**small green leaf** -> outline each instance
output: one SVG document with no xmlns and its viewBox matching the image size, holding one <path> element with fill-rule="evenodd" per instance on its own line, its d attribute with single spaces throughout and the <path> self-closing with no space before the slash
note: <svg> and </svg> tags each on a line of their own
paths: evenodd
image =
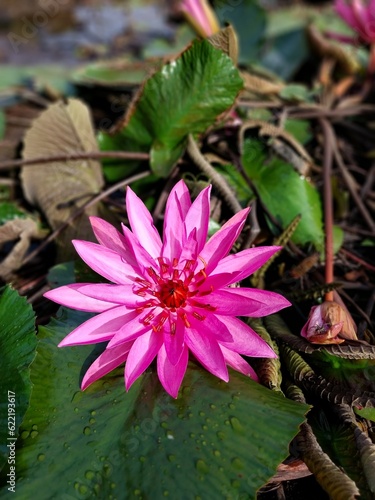
<svg viewBox="0 0 375 500">
<path fill-rule="evenodd" d="M 73 80 L 79 84 L 93 85 L 98 85 L 127 90 L 133 90 L 136 86 L 141 84 L 151 71 L 160 68 L 161 62 L 156 60 L 145 62 L 132 62 L 122 58 L 117 60 L 112 60 L 109 62 L 98 62 L 87 65 L 79 69 L 73 73 Z"/>
<path fill-rule="evenodd" d="M 337 254 L 341 247 L 342 247 L 344 240 L 344 236 L 345 236 L 344 232 L 341 227 L 334 225 L 333 228 L 333 246 L 334 254 Z"/>
<path fill-rule="evenodd" d="M 279 93 L 280 97 L 287 100 L 305 102 L 309 102 L 311 99 L 311 93 L 308 88 L 304 85 L 300 84 L 289 84 L 284 87 Z"/>
<path fill-rule="evenodd" d="M 27 303 L 25 298 L 19 296 L 17 292 L 9 286 L 0 289 L 0 341 L 1 363 L 0 404 L 0 470 L 11 457 L 7 444 L 11 444 L 18 435 L 18 429 L 22 421 L 28 405 L 31 392 L 30 371 L 29 366 L 34 358 L 36 348 L 35 319 L 32 307 Z M 10 471 L 5 467 L 6 473 Z"/>
<path fill-rule="evenodd" d="M 375 422 L 375 408 L 358 408 L 354 407 L 354 412 L 363 418 Z"/>
<path fill-rule="evenodd" d="M 242 162 L 247 174 L 252 180 L 264 204 L 270 212 L 280 223 L 283 229 L 300 213 L 302 218 L 292 238 L 295 243 L 302 245 L 312 243 L 318 251 L 323 248 L 324 236 L 322 222 L 322 210 L 320 197 L 316 189 L 294 170 L 291 166 L 276 158 L 272 159 L 265 165 L 265 155 L 259 142 L 253 140 L 245 139 Z"/>
<path fill-rule="evenodd" d="M 195 41 L 179 58 L 167 64 L 146 81 L 138 99 L 127 117 L 127 125 L 122 131 L 113 137 L 101 138 L 101 145 L 106 149 L 128 149 L 134 151 L 148 151 L 151 147 L 151 166 L 154 173 L 165 178 L 174 164 L 183 152 L 187 135 L 191 133 L 202 133 L 213 123 L 217 117 L 231 106 L 243 85 L 240 75 L 229 57 L 206 41 Z"/>
<path fill-rule="evenodd" d="M 233 190 L 239 202 L 245 207 L 249 201 L 254 198 L 254 194 L 248 185 L 240 172 L 236 169 L 234 165 L 230 164 L 227 165 L 215 164 L 215 168 L 227 181 Z"/>
<path fill-rule="evenodd" d="M 311 129 L 311 125 L 308 120 L 296 119 L 287 119 L 285 123 L 285 130 L 294 136 L 295 139 L 302 144 L 306 144 L 310 140 L 312 139 L 313 135 Z"/>
<path fill-rule="evenodd" d="M 1 203 L 0 204 L 0 225 L 1 225 L 7 222 L 16 218 L 24 218 L 28 217 L 29 213 L 28 215 L 25 211 L 20 210 L 20 209 L 15 203 L 11 202 L 3 202 Z"/>
</svg>

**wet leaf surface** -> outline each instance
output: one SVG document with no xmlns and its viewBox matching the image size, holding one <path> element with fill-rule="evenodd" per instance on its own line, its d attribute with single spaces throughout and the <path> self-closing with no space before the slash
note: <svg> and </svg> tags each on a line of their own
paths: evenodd
<svg viewBox="0 0 375 500">
<path fill-rule="evenodd" d="M 1 398 L 0 403 L 0 468 L 4 468 L 4 474 L 8 473 L 10 464 L 7 459 L 14 459 L 14 449 L 11 457 L 9 445 L 14 447 L 19 428 L 29 403 L 32 387 L 30 380 L 30 371 L 29 367 L 35 356 L 37 342 L 35 332 L 35 317 L 31 306 L 27 304 L 26 299 L 18 295 L 17 291 L 8 286 L 0 288 L 0 341 L 2 376 L 0 387 Z"/>
<path fill-rule="evenodd" d="M 62 309 L 57 319 L 39 331 L 40 340 L 37 358 L 32 367 L 32 381 L 34 385 L 31 403 L 23 424 L 17 451 L 17 470 L 20 478 L 17 484 L 17 495 L 22 500 L 39 491 L 39 498 L 45 499 L 58 495 L 62 487 L 69 498 L 90 498 L 94 495 L 134 498 L 140 495 L 162 498 L 166 491 L 173 492 L 177 481 L 189 497 L 196 495 L 222 495 L 245 494 L 253 497 L 257 489 L 274 473 L 277 466 L 288 454 L 288 445 L 303 420 L 308 407 L 291 401 L 266 389 L 236 372 L 231 372 L 230 385 L 220 381 L 195 364 L 190 364 L 179 397 L 175 400 L 166 394 L 153 370 L 149 370 L 134 385 L 129 392 L 125 392 L 122 368 L 118 369 L 83 392 L 78 388 L 85 369 L 100 351 L 89 346 L 59 349 L 55 346 L 70 330 L 87 318 L 87 314 Z"/>
</svg>

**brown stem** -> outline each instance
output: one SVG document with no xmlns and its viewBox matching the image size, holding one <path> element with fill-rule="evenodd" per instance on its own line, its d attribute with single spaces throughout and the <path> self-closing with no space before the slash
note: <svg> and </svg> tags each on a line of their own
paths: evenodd
<svg viewBox="0 0 375 500">
<path fill-rule="evenodd" d="M 145 171 L 140 173 L 121 181 L 102 192 L 83 205 L 74 212 L 71 216 L 43 241 L 40 245 L 23 260 L 22 265 L 24 265 L 32 260 L 35 256 L 58 236 L 70 223 L 84 212 L 88 208 L 94 205 L 117 190 L 146 177 L 152 173 L 149 171 Z"/>
<path fill-rule="evenodd" d="M 359 263 L 359 264 L 373 272 L 375 272 L 375 266 L 373 266 L 356 255 L 349 251 L 344 248 L 341 248 L 339 253 L 354 261 Z"/>
<path fill-rule="evenodd" d="M 226 181 L 212 166 L 204 157 L 200 151 L 192 135 L 189 135 L 188 140 L 187 152 L 198 168 L 210 179 L 212 183 L 219 192 L 231 210 L 236 213 L 242 210 L 242 208 Z"/>
<path fill-rule="evenodd" d="M 324 136 L 323 176 L 324 192 L 324 214 L 325 236 L 325 283 L 328 284 L 334 282 L 333 263 L 334 254 L 333 249 L 333 202 L 332 193 L 331 178 L 333 154 L 333 150 L 332 146 L 333 142 L 332 131 L 327 121 L 321 117 L 320 122 Z M 333 301 L 333 292 L 331 291 L 325 294 L 325 301 Z"/>
<path fill-rule="evenodd" d="M 27 166 L 59 161 L 63 162 L 66 161 L 73 161 L 87 159 L 115 159 L 138 160 L 149 160 L 149 154 L 140 152 L 130 152 L 108 151 L 98 152 L 100 151 L 93 151 L 91 152 L 79 152 L 46 156 L 28 159 L 17 159 L 0 162 L 0 170 L 6 170 L 23 166 Z"/>
<path fill-rule="evenodd" d="M 375 234 L 375 223 L 357 191 L 355 183 L 352 176 L 345 165 L 341 155 L 338 148 L 337 142 L 333 136 L 333 150 L 336 162 L 341 172 L 343 178 L 354 201 L 373 235 Z"/>
</svg>

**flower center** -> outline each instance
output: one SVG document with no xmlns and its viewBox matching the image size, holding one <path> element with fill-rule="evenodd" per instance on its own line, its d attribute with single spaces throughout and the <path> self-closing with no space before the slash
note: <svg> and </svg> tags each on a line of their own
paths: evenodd
<svg viewBox="0 0 375 500">
<path fill-rule="evenodd" d="M 188 293 L 188 289 L 181 280 L 168 280 L 160 285 L 160 288 L 156 295 L 159 299 L 162 305 L 173 309 L 185 306 L 186 300 Z"/>
</svg>

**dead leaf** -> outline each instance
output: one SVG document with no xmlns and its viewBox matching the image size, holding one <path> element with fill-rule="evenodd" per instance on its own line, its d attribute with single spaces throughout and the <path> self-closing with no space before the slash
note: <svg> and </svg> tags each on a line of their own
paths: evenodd
<svg viewBox="0 0 375 500">
<path fill-rule="evenodd" d="M 100 162 L 93 160 L 69 160 L 67 161 L 52 161 L 48 163 L 23 167 L 21 174 L 22 185 L 26 199 L 31 203 L 40 207 L 53 230 L 58 228 L 80 207 L 101 190 L 104 183 Z M 69 99 L 67 103 L 61 102 L 53 104 L 36 119 L 27 133 L 24 142 L 23 159 L 29 159 L 61 154 L 66 155 L 83 152 L 94 152 L 98 150 L 90 115 L 88 107 L 81 101 L 76 99 Z M 98 205 L 88 209 L 71 223 L 61 234 L 58 238 L 59 258 L 64 260 L 76 255 L 70 241 L 78 236 L 82 239 L 93 240 L 93 234 L 87 216 L 98 215 Z"/>
<path fill-rule="evenodd" d="M 25 255 L 30 245 L 31 239 L 42 239 L 48 233 L 40 228 L 38 222 L 31 218 L 17 218 L 7 222 L 0 227 L 0 248 L 7 242 L 17 241 L 10 252 L 0 264 L 0 278 L 6 281 L 13 275 L 13 272 L 18 270 L 21 266 Z"/>
<path fill-rule="evenodd" d="M 233 27 L 230 25 L 211 36 L 207 39 L 214 47 L 222 51 L 232 59 L 235 66 L 238 62 L 238 52 L 239 52 L 237 35 Z"/>
<path fill-rule="evenodd" d="M 241 76 L 244 81 L 244 90 L 252 95 L 261 96 L 272 97 L 276 99 L 278 94 L 285 87 L 284 83 L 270 81 L 265 78 L 255 74 L 245 71 L 241 71 Z"/>
</svg>

